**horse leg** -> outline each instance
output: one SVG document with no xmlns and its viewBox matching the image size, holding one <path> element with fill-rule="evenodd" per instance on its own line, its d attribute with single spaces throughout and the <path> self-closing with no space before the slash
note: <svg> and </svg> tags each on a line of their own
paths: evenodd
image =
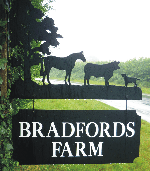
<svg viewBox="0 0 150 171">
<path fill-rule="evenodd" d="M 46 71 L 44 71 L 43 74 L 43 80 L 42 78 L 43 85 L 45 85 L 44 80 L 45 82 Z"/>
<path fill-rule="evenodd" d="M 87 79 L 87 83 L 89 86 L 89 76 Z"/>
<path fill-rule="evenodd" d="M 65 80 L 65 84 L 67 84 L 66 79 L 67 79 L 67 75 L 66 73 Z"/>
<path fill-rule="evenodd" d="M 67 71 L 69 70 L 66 70 L 65 83 L 66 84 L 67 84 L 66 80 L 68 75 L 68 81 L 70 86 L 70 77 L 71 73 L 69 72 Z"/>
<path fill-rule="evenodd" d="M 86 77 L 84 75 L 84 85 L 86 85 Z"/>
<path fill-rule="evenodd" d="M 68 76 L 68 81 L 69 85 L 71 85 L 70 80 L 71 73 L 69 73 Z"/>
<path fill-rule="evenodd" d="M 51 84 L 49 80 L 49 74 L 51 69 L 50 67 L 50 70 L 47 71 L 47 81 L 50 85 Z"/>
<path fill-rule="evenodd" d="M 84 79 L 84 85 L 86 85 L 86 80 L 87 82 L 88 78 L 85 74 Z"/>
<path fill-rule="evenodd" d="M 49 77 L 49 73 L 47 73 L 47 81 L 50 85 Z"/>
<path fill-rule="evenodd" d="M 107 79 L 105 77 L 105 86 L 109 86 L 109 83 Z"/>
<path fill-rule="evenodd" d="M 86 85 L 86 81 L 89 86 L 89 80 L 90 76 L 85 72 L 84 81 L 84 85 Z"/>
<path fill-rule="evenodd" d="M 84 79 L 84 85 L 86 85 L 86 80 L 88 85 L 89 85 L 89 82 L 90 76 L 85 76 Z"/>
<path fill-rule="evenodd" d="M 43 80 L 42 78 L 43 85 L 45 85 L 44 80 L 45 82 L 45 70 L 43 73 Z"/>
</svg>

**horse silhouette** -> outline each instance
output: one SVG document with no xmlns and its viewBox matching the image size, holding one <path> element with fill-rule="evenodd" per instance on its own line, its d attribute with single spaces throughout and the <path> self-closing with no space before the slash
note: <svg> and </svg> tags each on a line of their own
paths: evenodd
<svg viewBox="0 0 150 171">
<path fill-rule="evenodd" d="M 95 76 L 96 78 L 99 77 L 104 77 L 105 81 L 105 85 L 108 86 L 109 84 L 108 80 L 113 76 L 113 71 L 121 68 L 117 65 L 121 62 L 117 62 L 115 61 L 107 64 L 99 65 L 97 64 L 87 63 L 84 68 L 85 75 L 84 78 L 84 85 L 86 85 L 86 80 L 88 85 L 89 85 L 89 80 L 91 76 Z"/>
<path fill-rule="evenodd" d="M 126 88 L 129 82 L 130 83 L 134 83 L 134 86 L 137 87 L 136 80 L 140 80 L 140 79 L 132 77 L 125 76 L 127 75 L 125 74 L 121 74 L 124 79 Z"/>
<path fill-rule="evenodd" d="M 54 56 L 44 57 L 44 62 L 45 70 L 43 73 L 43 61 L 41 64 L 41 70 L 40 75 L 43 76 L 43 86 L 44 84 L 45 77 L 47 74 L 47 81 L 50 85 L 49 77 L 49 74 L 52 67 L 53 67 L 60 70 L 66 70 L 65 83 L 66 84 L 67 84 L 66 80 L 68 76 L 68 81 L 70 86 L 70 80 L 71 72 L 75 65 L 75 63 L 77 59 L 81 59 L 84 63 L 86 60 L 83 54 L 83 51 L 80 51 L 82 52 L 70 54 L 69 56 L 65 57 L 56 57 Z"/>
</svg>

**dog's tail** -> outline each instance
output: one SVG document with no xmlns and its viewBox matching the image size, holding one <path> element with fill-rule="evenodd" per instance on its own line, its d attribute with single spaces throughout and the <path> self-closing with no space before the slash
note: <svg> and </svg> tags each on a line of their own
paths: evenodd
<svg viewBox="0 0 150 171">
<path fill-rule="evenodd" d="M 121 74 L 123 78 L 124 77 L 125 79 L 126 75 L 127 74 Z"/>
</svg>

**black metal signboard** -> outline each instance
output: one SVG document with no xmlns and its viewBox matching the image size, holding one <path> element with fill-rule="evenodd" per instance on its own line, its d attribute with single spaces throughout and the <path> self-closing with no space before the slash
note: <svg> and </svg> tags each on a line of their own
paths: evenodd
<svg viewBox="0 0 150 171">
<path fill-rule="evenodd" d="M 141 117 L 136 114 L 136 111 L 132 110 L 127 111 L 119 110 L 114 110 L 110 111 L 106 110 L 98 110 L 93 111 L 89 110 L 73 110 L 69 111 L 51 110 L 35 110 L 34 112 L 31 110 L 20 110 L 18 114 L 13 117 L 13 145 L 14 149 L 13 158 L 17 160 L 21 165 L 38 164 L 90 164 L 113 163 L 132 163 L 135 158 L 139 156 L 140 135 Z"/>
</svg>

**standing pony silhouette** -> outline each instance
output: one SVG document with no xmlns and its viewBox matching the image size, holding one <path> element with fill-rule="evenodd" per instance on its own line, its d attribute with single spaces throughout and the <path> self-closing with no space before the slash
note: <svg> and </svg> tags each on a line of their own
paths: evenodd
<svg viewBox="0 0 150 171">
<path fill-rule="evenodd" d="M 84 63 L 86 60 L 83 54 L 83 51 L 80 51 L 82 52 L 70 54 L 69 56 L 65 57 L 56 57 L 54 56 L 44 57 L 44 62 L 45 70 L 43 73 L 43 61 L 41 64 L 41 70 L 40 75 L 43 76 L 43 86 L 44 84 L 45 77 L 47 74 L 47 81 L 50 85 L 49 76 L 49 74 L 52 67 L 53 67 L 60 70 L 66 70 L 65 83 L 66 84 L 67 84 L 66 80 L 68 75 L 68 81 L 70 86 L 70 80 L 71 72 L 75 65 L 75 63 L 77 59 L 81 59 Z"/>
</svg>

